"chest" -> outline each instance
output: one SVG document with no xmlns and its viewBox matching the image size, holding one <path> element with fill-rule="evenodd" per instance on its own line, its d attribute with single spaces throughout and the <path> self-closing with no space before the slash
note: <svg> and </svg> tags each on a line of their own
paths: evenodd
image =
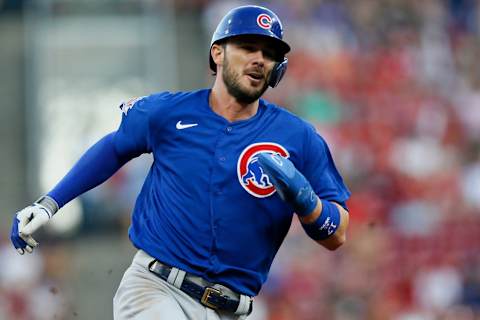
<svg viewBox="0 0 480 320">
<path fill-rule="evenodd" d="M 205 184 L 212 188 L 228 192 L 245 191 L 256 197 L 264 197 L 273 193 L 273 186 L 256 162 L 256 155 L 261 152 L 277 153 L 289 158 L 295 163 L 299 164 L 303 147 L 303 138 L 295 128 L 289 128 L 289 124 L 274 116 L 267 115 L 246 121 L 235 123 L 230 123 L 217 116 L 205 114 L 201 115 L 181 110 L 171 114 L 155 136 L 154 157 L 162 172 L 175 175 L 175 180 L 187 185 L 190 183 Z"/>
</svg>

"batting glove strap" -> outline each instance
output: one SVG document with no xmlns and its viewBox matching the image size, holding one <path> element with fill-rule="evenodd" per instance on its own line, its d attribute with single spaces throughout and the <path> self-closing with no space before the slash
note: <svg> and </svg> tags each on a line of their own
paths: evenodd
<svg viewBox="0 0 480 320">
<path fill-rule="evenodd" d="M 36 201 L 34 203 L 44 207 L 47 211 L 49 215 L 50 219 L 59 209 L 59 206 L 56 201 L 52 198 L 48 196 L 43 196 Z"/>
<path fill-rule="evenodd" d="M 306 224 L 302 224 L 303 228 L 310 237 L 315 240 L 324 240 L 326 239 L 336 232 L 340 224 L 340 213 L 338 207 L 334 204 L 326 200 L 321 200 L 322 204 L 322 211 L 320 216 L 312 223 Z"/>
<path fill-rule="evenodd" d="M 262 168 L 269 177 L 280 197 L 285 201 L 292 205 L 296 213 L 300 216 L 308 216 L 316 207 L 318 198 L 314 192 L 310 184 L 307 180 L 295 167 L 291 161 L 277 154 L 261 153 L 258 156 L 259 163 Z"/>
</svg>

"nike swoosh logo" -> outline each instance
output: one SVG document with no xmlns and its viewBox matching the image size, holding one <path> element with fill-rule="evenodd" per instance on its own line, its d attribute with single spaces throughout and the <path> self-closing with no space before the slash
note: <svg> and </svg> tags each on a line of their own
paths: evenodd
<svg viewBox="0 0 480 320">
<path fill-rule="evenodd" d="M 176 124 L 176 129 L 180 130 L 193 127 L 198 125 L 197 123 L 187 124 L 182 124 L 181 121 L 178 121 Z"/>
</svg>

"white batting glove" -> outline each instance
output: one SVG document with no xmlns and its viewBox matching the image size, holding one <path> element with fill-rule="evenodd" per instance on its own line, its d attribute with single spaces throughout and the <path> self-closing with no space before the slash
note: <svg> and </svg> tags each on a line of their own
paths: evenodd
<svg viewBox="0 0 480 320">
<path fill-rule="evenodd" d="M 31 205 L 18 212 L 15 216 L 13 221 L 11 233 L 11 241 L 19 253 L 23 255 L 26 251 L 29 253 L 33 252 L 33 249 L 38 246 L 38 242 L 32 237 L 32 234 L 48 221 L 59 210 L 58 205 L 55 200 L 47 196 L 44 196 Z"/>
</svg>

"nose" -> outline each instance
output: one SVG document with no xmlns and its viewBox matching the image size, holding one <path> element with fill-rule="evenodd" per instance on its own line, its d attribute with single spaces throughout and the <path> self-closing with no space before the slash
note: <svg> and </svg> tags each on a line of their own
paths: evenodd
<svg viewBox="0 0 480 320">
<path fill-rule="evenodd" d="M 265 58 L 264 54 L 262 50 L 259 49 L 252 52 L 253 58 L 253 64 L 258 65 L 263 67 L 265 63 Z"/>
</svg>

